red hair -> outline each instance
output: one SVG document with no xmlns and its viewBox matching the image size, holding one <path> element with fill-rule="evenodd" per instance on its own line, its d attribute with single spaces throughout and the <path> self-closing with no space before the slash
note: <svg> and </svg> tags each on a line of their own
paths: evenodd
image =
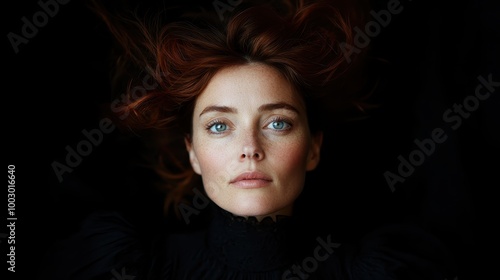
<svg viewBox="0 0 500 280">
<path fill-rule="evenodd" d="M 190 133 L 192 112 L 196 99 L 216 73 L 224 67 L 259 62 L 275 68 L 302 94 L 308 106 L 322 106 L 308 112 L 312 130 L 323 129 L 313 113 L 318 113 L 318 108 L 331 109 L 340 112 L 357 106 L 352 83 L 364 53 L 358 54 L 358 60 L 348 61 L 341 48 L 341 43 L 353 44 L 352 24 L 361 24 L 362 17 L 343 6 L 333 4 L 329 1 L 317 1 L 310 3 L 299 1 L 291 6 L 292 1 L 276 2 L 282 5 L 254 4 L 250 1 L 241 3 L 223 23 L 216 14 L 202 13 L 164 23 L 156 16 L 147 21 L 137 17 L 123 17 L 109 13 L 98 4 L 95 9 L 107 25 L 122 50 L 117 60 L 117 81 L 126 81 L 124 89 L 131 95 L 131 90 L 146 76 L 151 77 L 157 86 L 140 97 L 129 98 L 130 102 L 123 103 L 120 112 L 128 116 L 119 122 L 123 127 L 151 131 L 162 148 L 156 169 L 164 180 L 160 185 L 166 192 L 165 211 L 181 202 L 199 180 L 193 180 L 195 175 L 190 166 L 183 144 L 183 137 Z M 130 64 L 141 71 L 133 76 L 130 68 L 124 67 Z M 324 107 L 333 103 L 334 107 Z"/>
</svg>

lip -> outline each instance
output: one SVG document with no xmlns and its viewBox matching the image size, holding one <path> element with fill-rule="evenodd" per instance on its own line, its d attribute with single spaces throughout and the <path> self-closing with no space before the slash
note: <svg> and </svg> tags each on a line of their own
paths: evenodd
<svg viewBox="0 0 500 280">
<path fill-rule="evenodd" d="M 230 181 L 230 184 L 238 188 L 246 189 L 255 188 L 261 188 L 266 186 L 270 184 L 272 181 L 271 177 L 267 175 L 264 173 L 256 171 L 248 171 L 250 172 L 245 172 L 239 175 Z"/>
</svg>

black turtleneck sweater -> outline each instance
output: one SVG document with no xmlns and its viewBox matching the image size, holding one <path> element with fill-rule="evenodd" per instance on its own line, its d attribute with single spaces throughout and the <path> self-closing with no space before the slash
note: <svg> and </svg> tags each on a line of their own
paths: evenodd
<svg viewBox="0 0 500 280">
<path fill-rule="evenodd" d="M 453 279 L 451 273 L 453 266 L 446 249 L 440 241 L 414 224 L 387 225 L 368 234 L 356 244 L 337 243 L 331 235 L 311 235 L 301 218 L 280 216 L 275 221 L 268 217 L 258 222 L 254 217 L 246 218 L 236 216 L 212 204 L 211 221 L 203 228 L 187 232 L 157 231 L 139 235 L 134 224 L 119 212 L 97 212 L 87 217 L 79 231 L 66 239 L 56 243 L 46 255 L 38 279 L 65 280 L 113 280 L 219 279 L 287 279 L 291 280 L 306 279 L 362 279 L 435 280 Z"/>
</svg>

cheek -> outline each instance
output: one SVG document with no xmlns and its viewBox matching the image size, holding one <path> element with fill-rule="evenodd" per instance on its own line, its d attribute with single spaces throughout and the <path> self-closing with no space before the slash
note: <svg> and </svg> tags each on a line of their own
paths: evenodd
<svg viewBox="0 0 500 280">
<path fill-rule="evenodd" d="M 200 144 L 195 144 L 196 154 L 200 167 L 203 176 L 208 176 L 212 174 L 216 171 L 221 169 L 228 160 L 228 155 L 227 148 L 223 145 L 219 145 L 215 144 L 208 140 L 202 140 L 195 142 Z"/>
<path fill-rule="evenodd" d="M 217 195 L 218 186 L 224 185 L 228 179 L 226 175 L 227 171 L 228 155 L 222 147 L 216 147 L 206 144 L 204 145 L 200 145 L 196 147 L 198 163 L 199 163 L 203 184 L 208 194 Z"/>
<path fill-rule="evenodd" d="M 304 143 L 304 140 L 298 140 L 296 141 L 282 144 L 279 149 L 272 149 L 273 153 L 272 158 L 274 158 L 275 162 L 274 166 L 283 171 L 305 172 L 306 166 L 306 162 L 308 154 L 308 150 L 306 145 L 300 143 Z"/>
</svg>

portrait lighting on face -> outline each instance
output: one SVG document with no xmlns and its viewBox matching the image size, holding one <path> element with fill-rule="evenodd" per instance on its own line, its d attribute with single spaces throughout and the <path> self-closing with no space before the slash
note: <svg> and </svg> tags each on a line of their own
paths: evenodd
<svg viewBox="0 0 500 280">
<path fill-rule="evenodd" d="M 313 170 L 319 162 L 321 140 L 321 136 L 313 137 L 308 126 L 306 107 L 303 99 L 278 71 L 269 66 L 257 63 L 252 63 L 246 65 L 224 68 L 213 77 L 206 88 L 197 99 L 193 114 L 192 137 L 186 141 L 192 166 L 197 173 L 202 176 L 204 186 L 209 198 L 225 210 L 241 216 L 292 215 L 292 204 L 301 192 L 304 184 L 306 171 Z"/>
</svg>

